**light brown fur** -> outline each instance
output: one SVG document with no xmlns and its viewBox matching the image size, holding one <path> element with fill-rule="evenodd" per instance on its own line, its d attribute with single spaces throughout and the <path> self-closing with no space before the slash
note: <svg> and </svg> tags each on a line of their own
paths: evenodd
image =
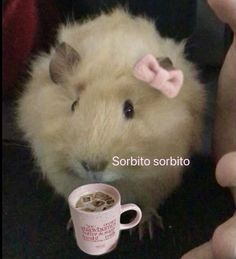
<svg viewBox="0 0 236 259">
<path fill-rule="evenodd" d="M 195 67 L 183 57 L 184 43 L 177 44 L 172 39 L 163 39 L 155 29 L 155 25 L 143 18 L 132 17 L 122 10 L 116 10 L 108 15 L 104 14 L 83 24 L 74 23 L 61 26 L 59 32 L 58 41 L 67 43 L 79 53 L 80 59 L 78 66 L 74 68 L 73 72 L 65 74 L 66 79 L 64 85 L 58 85 L 52 82 L 49 73 L 49 64 L 54 52 L 53 48 L 50 54 L 42 54 L 32 63 L 32 76 L 27 84 L 26 89 L 19 101 L 18 112 L 18 122 L 27 139 L 31 144 L 35 155 L 43 173 L 57 192 L 67 197 L 72 190 L 78 186 L 92 181 L 87 172 L 82 168 L 80 161 L 87 160 L 95 162 L 99 160 L 108 160 L 109 164 L 104 172 L 97 172 L 99 181 L 106 181 L 116 186 L 120 191 L 124 202 L 137 202 L 146 214 L 152 208 L 157 208 L 161 201 L 169 195 L 180 182 L 183 168 L 179 167 L 113 167 L 111 161 L 113 156 L 124 158 L 141 156 L 148 158 L 165 158 L 181 156 L 186 159 L 199 147 L 201 138 L 203 110 L 205 102 L 204 91 L 198 80 Z M 132 76 L 132 69 L 137 60 L 149 53 L 159 57 L 169 57 L 176 68 L 184 70 L 184 84 L 178 96 L 173 99 L 169 99 L 156 90 Z M 122 112 L 123 103 L 128 99 L 133 101 L 135 112 L 134 118 L 130 120 L 125 119 Z M 71 110 L 71 105 L 79 97 L 80 99 L 73 113 Z"/>
</svg>

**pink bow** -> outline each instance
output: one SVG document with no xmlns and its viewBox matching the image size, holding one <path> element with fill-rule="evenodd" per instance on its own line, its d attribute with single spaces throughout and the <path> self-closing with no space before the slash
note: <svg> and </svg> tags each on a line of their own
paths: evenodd
<svg viewBox="0 0 236 259">
<path fill-rule="evenodd" d="M 157 89 L 163 93 L 163 94 L 169 98 L 173 98 L 177 96 L 183 84 L 183 72 L 180 70 L 175 69 L 174 67 L 170 69 L 171 70 L 162 67 L 158 61 L 153 55 L 149 54 L 147 54 L 136 63 L 133 69 L 133 73 L 136 78 L 147 83 L 156 89 Z"/>
</svg>

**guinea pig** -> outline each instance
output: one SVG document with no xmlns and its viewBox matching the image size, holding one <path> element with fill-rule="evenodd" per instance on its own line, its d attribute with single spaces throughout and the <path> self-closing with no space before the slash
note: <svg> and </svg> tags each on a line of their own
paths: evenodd
<svg viewBox="0 0 236 259">
<path fill-rule="evenodd" d="M 162 38 L 151 21 L 142 17 L 134 17 L 121 9 L 115 9 L 110 13 L 101 15 L 81 23 L 74 22 L 63 25 L 58 29 L 57 45 L 51 48 L 50 53 L 42 53 L 32 62 L 30 78 L 18 103 L 17 114 L 18 125 L 24 133 L 25 138 L 30 144 L 37 162 L 43 173 L 55 190 L 66 198 L 72 190 L 81 185 L 93 182 L 104 182 L 115 186 L 121 192 L 122 202 L 136 202 L 143 210 L 143 222 L 152 222 L 154 218 L 160 220 L 156 210 L 160 204 L 181 182 L 183 166 L 156 166 L 152 163 L 148 166 L 115 166 L 113 158 L 118 157 L 123 159 L 134 158 L 146 158 L 150 159 L 176 157 L 189 158 L 191 154 L 200 149 L 205 99 L 204 89 L 199 81 L 195 66 L 184 58 L 184 42 L 179 43 L 167 38 Z"/>
</svg>

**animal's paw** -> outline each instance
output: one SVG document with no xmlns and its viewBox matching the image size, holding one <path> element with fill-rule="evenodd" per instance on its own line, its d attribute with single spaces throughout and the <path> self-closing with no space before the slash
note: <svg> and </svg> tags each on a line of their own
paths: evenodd
<svg viewBox="0 0 236 259">
<path fill-rule="evenodd" d="M 160 228 L 163 229 L 164 229 L 163 221 L 162 218 L 154 208 L 151 208 L 146 211 L 143 212 L 143 216 L 141 221 L 137 228 L 134 229 L 130 229 L 130 235 L 137 229 L 138 229 L 139 240 L 142 240 L 144 236 L 148 233 L 150 240 L 154 239 L 153 238 L 154 233 L 154 229 L 155 225 Z"/>
<path fill-rule="evenodd" d="M 67 231 L 71 231 L 69 230 L 73 229 L 73 223 L 71 218 L 70 218 L 67 223 L 66 228 Z"/>
</svg>

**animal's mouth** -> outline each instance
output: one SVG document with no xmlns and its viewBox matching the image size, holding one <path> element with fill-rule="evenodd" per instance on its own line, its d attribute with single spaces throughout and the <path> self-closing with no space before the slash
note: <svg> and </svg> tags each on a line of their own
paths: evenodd
<svg viewBox="0 0 236 259">
<path fill-rule="evenodd" d="M 68 173 L 88 181 L 92 183 L 107 183 L 112 182 L 121 178 L 122 178 L 122 173 L 120 173 L 108 170 L 102 171 L 89 171 L 77 170 L 73 168 L 73 169 L 68 170 Z"/>
<path fill-rule="evenodd" d="M 117 172 L 106 170 L 107 171 L 88 172 L 88 178 L 92 181 L 96 183 L 100 182 L 107 183 L 112 182 L 121 178 L 122 178 L 122 174 Z"/>
<path fill-rule="evenodd" d="M 88 171 L 87 173 L 88 177 L 91 182 L 95 183 L 104 182 L 102 181 L 103 179 L 102 172 L 98 172 Z"/>
</svg>

